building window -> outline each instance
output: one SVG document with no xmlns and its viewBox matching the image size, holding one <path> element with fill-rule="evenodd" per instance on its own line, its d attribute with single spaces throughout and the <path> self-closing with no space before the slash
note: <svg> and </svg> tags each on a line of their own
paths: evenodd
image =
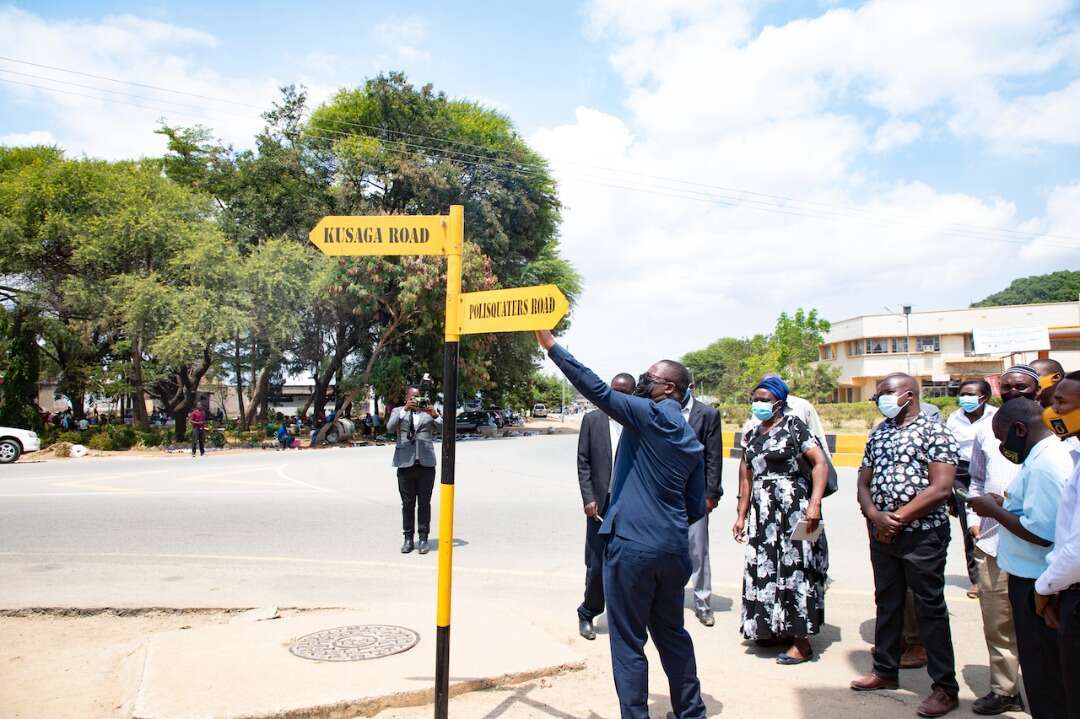
<svg viewBox="0 0 1080 719">
<path fill-rule="evenodd" d="M 849 349 L 848 354 L 851 356 L 862 356 L 865 352 L 865 341 L 861 339 L 849 342 Z"/>
<path fill-rule="evenodd" d="M 922 336 L 917 338 L 916 343 L 916 352 L 940 352 L 940 336 Z"/>
<path fill-rule="evenodd" d="M 908 337 L 894 337 L 892 340 L 892 353 L 908 353 Z"/>
<path fill-rule="evenodd" d="M 922 395 L 924 398 L 939 397 L 946 397 L 950 396 L 950 381 L 939 382 L 931 381 L 922 381 Z"/>
<path fill-rule="evenodd" d="M 850 403 L 854 402 L 854 388 L 848 387 L 846 390 L 846 402 Z"/>
<path fill-rule="evenodd" d="M 831 345 L 823 345 L 820 349 L 820 360 L 835 360 L 835 351 L 834 346 L 830 344 Z"/>
<path fill-rule="evenodd" d="M 872 338 L 866 340 L 867 350 L 867 354 L 884 354 L 889 352 L 889 338 Z"/>
</svg>

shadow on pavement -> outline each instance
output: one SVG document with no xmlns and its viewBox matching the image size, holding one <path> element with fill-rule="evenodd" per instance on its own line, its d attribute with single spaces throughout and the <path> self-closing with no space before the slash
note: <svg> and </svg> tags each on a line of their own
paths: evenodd
<svg viewBox="0 0 1080 719">
<path fill-rule="evenodd" d="M 713 594 L 710 599 L 710 605 L 714 613 L 719 612 L 728 612 L 732 610 L 734 603 L 732 598 L 720 595 Z M 684 609 L 695 610 L 695 598 L 692 589 L 688 587 L 684 589 Z"/>
<path fill-rule="evenodd" d="M 816 661 L 830 649 L 833 644 L 842 641 L 842 631 L 840 627 L 829 624 L 824 624 L 819 633 L 811 638 L 811 644 L 814 651 L 814 656 L 810 663 Z M 768 660 L 774 661 L 778 654 L 787 651 L 788 647 L 786 643 L 762 646 L 754 643 L 753 641 L 743 640 L 743 644 L 746 655 L 757 657 Z"/>
<path fill-rule="evenodd" d="M 429 541 L 429 546 L 431 551 L 437 551 L 439 546 L 439 540 L 436 538 L 430 538 Z M 470 543 L 468 541 L 458 538 L 454 538 L 453 543 L 453 547 L 459 547 L 468 545 Z"/>
</svg>

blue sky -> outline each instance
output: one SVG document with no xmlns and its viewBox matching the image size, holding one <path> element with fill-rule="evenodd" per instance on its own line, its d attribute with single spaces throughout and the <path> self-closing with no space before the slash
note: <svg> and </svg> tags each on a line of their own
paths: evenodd
<svg viewBox="0 0 1080 719">
<path fill-rule="evenodd" d="M 78 77 L 0 60 L 0 80 L 49 85 L 75 96 L 0 81 L 0 143 L 56 142 L 75 155 L 129 157 L 160 152 L 161 138 L 151 133 L 162 113 L 179 123 L 203 122 L 237 145 L 247 144 L 278 84 L 303 82 L 317 101 L 383 70 L 398 69 L 453 96 L 473 98 L 509 114 L 521 133 L 552 162 L 564 203 L 563 248 L 587 281 L 567 342 L 606 372 L 640 369 L 658 355 L 677 355 L 721 336 L 768 331 L 779 311 L 814 305 L 834 320 L 908 302 L 924 309 L 967 305 L 1018 276 L 1080 266 L 1080 3 L 1070 0 L 1004 1 L 869 0 L 865 2 L 730 0 L 595 0 L 539 3 L 319 3 L 315 11 L 284 2 L 89 3 L 65 2 L 0 4 L 0 55 L 245 103 L 244 107 Z M 53 81 L 59 79 L 138 95 L 148 109 L 76 96 L 99 92 Z M 628 349 L 619 316 L 650 330 Z"/>
</svg>

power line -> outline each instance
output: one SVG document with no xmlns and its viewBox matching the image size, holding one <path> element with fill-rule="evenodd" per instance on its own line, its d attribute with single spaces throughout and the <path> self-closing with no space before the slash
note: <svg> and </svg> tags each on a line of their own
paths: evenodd
<svg viewBox="0 0 1080 719">
<path fill-rule="evenodd" d="M 869 222 L 883 219 L 862 208 L 829 205 L 734 188 L 722 188 L 706 184 L 625 170 L 624 174 L 636 174 L 656 181 L 679 184 L 687 187 L 648 187 L 614 184 L 609 180 L 622 178 L 595 177 L 566 173 L 570 177 L 601 186 L 660 195 L 723 206 L 812 219 L 844 219 Z M 939 232 L 969 238 L 1025 244 L 1037 239 L 1054 246 L 1076 249 L 1078 245 L 1054 242 L 1055 239 L 1075 239 L 1071 237 L 949 223 L 943 226 L 894 215 L 885 215 L 886 221 L 926 226 Z M 460 165 L 525 176 L 540 174 L 543 170 L 527 163 L 506 161 L 486 155 L 456 151 L 393 139 L 386 139 L 382 148 L 392 152 L 405 153 L 385 146 L 386 142 L 393 142 L 405 148 L 411 148 Z M 0 77 L 0 81 L 47 91 L 202 119 L 202 116 L 96 95 L 90 95 Z M 0 69 L 0 71 L 71 85 L 100 92 L 108 92 L 150 102 L 178 103 L 74 83 Z M 304 132 L 311 137 L 335 141 L 357 134 L 328 128 L 309 129 Z M 339 120 L 337 124 L 354 125 L 382 132 L 441 140 L 437 138 Z M 247 119 L 251 117 L 219 109 L 180 105 L 186 108 Z M 998 232 L 1016 235 L 1027 239 L 1012 239 L 998 236 Z M 599 168 L 601 172 L 616 174 L 623 171 Z M 790 207 L 791 202 L 819 207 Z M 785 200 L 784 206 L 769 200 Z M 750 195 L 767 199 L 756 199 L 738 195 Z M 121 84 L 127 81 L 105 78 Z M 570 163 L 587 167 L 584 163 Z M 852 216 L 853 212 L 863 216 Z"/>
</svg>

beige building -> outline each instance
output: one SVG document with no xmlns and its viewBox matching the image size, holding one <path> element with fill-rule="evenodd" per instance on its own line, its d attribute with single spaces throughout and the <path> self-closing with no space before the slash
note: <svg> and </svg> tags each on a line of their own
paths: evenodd
<svg viewBox="0 0 1080 719">
<path fill-rule="evenodd" d="M 868 400 L 874 395 L 876 382 L 892 372 L 907 372 L 920 379 L 925 397 L 955 395 L 960 379 L 995 377 L 1008 366 L 1042 357 L 1056 358 L 1069 371 L 1080 369 L 1080 303 L 1062 303 L 1008 306 L 859 316 L 834 323 L 820 348 L 820 360 L 841 369 L 835 401 L 852 402 Z M 1008 335 L 1014 330 L 1018 337 L 1044 328 L 1050 345 L 1021 350 L 976 354 L 975 336 L 980 333 L 980 349 L 984 337 Z"/>
</svg>

